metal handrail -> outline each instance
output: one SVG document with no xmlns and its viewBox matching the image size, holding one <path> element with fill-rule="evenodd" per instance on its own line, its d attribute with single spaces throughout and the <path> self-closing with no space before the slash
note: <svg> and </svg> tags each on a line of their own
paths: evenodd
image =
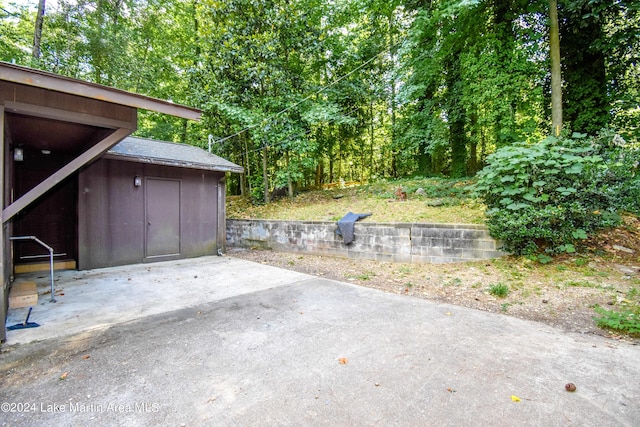
<svg viewBox="0 0 640 427">
<path fill-rule="evenodd" d="M 53 248 L 45 243 L 41 240 L 34 236 L 14 236 L 9 238 L 12 241 L 16 240 L 20 240 L 25 241 L 30 240 L 35 242 L 39 244 L 49 251 L 50 263 L 50 268 L 51 290 L 51 298 L 50 302 L 54 303 L 56 302 L 55 298 L 54 277 L 54 252 Z"/>
</svg>

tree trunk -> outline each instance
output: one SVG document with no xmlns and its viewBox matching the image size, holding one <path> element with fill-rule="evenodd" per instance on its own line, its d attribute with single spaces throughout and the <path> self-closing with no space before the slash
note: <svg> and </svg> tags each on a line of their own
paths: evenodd
<svg viewBox="0 0 640 427">
<path fill-rule="evenodd" d="M 240 174 L 239 173 L 239 178 L 240 194 L 243 198 L 246 197 L 246 178 L 244 173 Z"/>
<path fill-rule="evenodd" d="M 334 165 L 333 154 L 330 153 L 329 162 L 329 183 L 333 183 L 334 181 Z"/>
<path fill-rule="evenodd" d="M 269 204 L 269 187 L 268 180 L 267 159 L 268 149 L 266 145 L 264 145 L 263 150 L 263 157 L 262 161 L 263 169 L 263 176 L 264 196 L 264 200 L 265 204 Z"/>
<path fill-rule="evenodd" d="M 375 146 L 375 132 L 374 113 L 374 109 L 373 100 L 371 100 L 370 105 L 370 136 L 369 159 L 369 177 L 375 174 L 374 148 Z"/>
<path fill-rule="evenodd" d="M 431 175 L 433 171 L 432 164 L 432 158 L 431 154 L 427 150 L 428 148 L 426 139 L 422 139 L 418 145 L 418 153 L 417 157 L 418 165 L 418 173 L 423 176 L 427 176 Z"/>
<path fill-rule="evenodd" d="M 288 196 L 289 198 L 293 198 L 293 183 L 291 179 L 290 167 L 289 150 L 285 151 L 285 158 L 287 173 L 287 178 Z"/>
<path fill-rule="evenodd" d="M 244 141 L 245 160 L 246 170 L 245 168 L 244 176 L 246 177 L 245 184 L 246 186 L 248 183 L 248 194 L 250 197 L 252 193 L 250 159 L 249 154 L 246 134 L 241 134 L 240 137 Z M 247 192 L 243 189 L 246 193 Z"/>
<path fill-rule="evenodd" d="M 35 24 L 33 46 L 32 52 L 32 56 L 34 60 L 39 60 L 41 56 L 41 41 L 43 24 L 45 12 L 45 0 L 39 0 L 38 7 Z"/>
<path fill-rule="evenodd" d="M 467 175 L 466 165 L 467 157 L 465 130 L 464 122 L 460 120 L 455 120 L 450 123 L 450 134 L 451 156 L 451 172 L 450 174 L 452 178 L 460 178 Z"/>
<path fill-rule="evenodd" d="M 390 98 L 391 122 L 391 144 L 392 166 L 392 176 L 397 179 L 398 171 L 397 158 L 398 154 L 396 151 L 396 90 L 395 67 L 396 56 L 395 39 L 393 31 L 393 12 L 391 12 L 389 16 L 389 39 L 391 63 L 392 65 L 390 87 L 391 85 Z"/>
<path fill-rule="evenodd" d="M 465 132 L 466 114 L 461 100 L 462 96 L 460 85 L 461 77 L 460 60 L 459 56 L 461 52 L 458 44 L 455 51 L 451 53 L 451 59 L 445 63 L 447 76 L 446 84 L 448 89 L 448 98 L 446 102 L 446 110 L 449 128 L 449 143 L 451 151 L 451 161 L 450 176 L 454 178 L 460 178 L 467 175 L 466 166 L 467 159 L 466 136 Z"/>
<path fill-rule="evenodd" d="M 590 134 L 595 134 L 603 128 L 607 127 L 611 119 L 607 72 L 607 48 L 601 42 L 605 38 L 601 14 L 594 10 L 600 6 L 591 2 L 586 2 L 576 11 L 560 11 L 563 15 L 560 20 L 560 30 L 562 34 L 560 45 L 564 75 L 563 102 L 563 118 L 573 131 Z"/>
<path fill-rule="evenodd" d="M 181 143 L 186 144 L 187 142 L 188 131 L 188 127 L 189 123 L 187 119 L 182 119 L 182 130 L 180 140 L 181 138 Z"/>
<path fill-rule="evenodd" d="M 561 72 L 560 49 L 559 29 L 557 7 L 557 0 L 549 0 L 549 40 L 551 64 L 551 87 L 552 109 L 552 135 L 559 136 L 562 129 L 562 79 Z"/>
</svg>

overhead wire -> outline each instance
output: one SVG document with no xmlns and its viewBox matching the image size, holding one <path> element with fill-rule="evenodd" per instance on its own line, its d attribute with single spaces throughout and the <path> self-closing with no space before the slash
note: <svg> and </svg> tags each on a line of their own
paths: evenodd
<svg viewBox="0 0 640 427">
<path fill-rule="evenodd" d="M 387 47 L 354 69 L 326 85 L 294 104 L 289 106 L 274 114 L 265 118 L 258 123 L 246 127 L 235 133 L 222 138 L 217 141 L 217 143 L 221 143 L 229 139 L 233 138 L 259 126 L 264 125 L 269 122 L 290 110 L 294 109 L 305 102 L 337 84 L 346 78 L 363 68 L 367 65 L 372 62 L 380 56 L 386 53 L 404 41 L 402 39 Z"/>
<path fill-rule="evenodd" d="M 246 153 L 252 153 L 256 152 L 261 151 L 265 148 L 279 148 L 282 144 L 291 140 L 297 135 L 306 136 L 314 131 L 311 129 L 307 129 L 306 131 L 300 134 L 299 132 L 292 132 L 280 140 L 277 144 L 273 144 L 267 145 L 263 147 L 247 150 Z M 359 109 L 359 107 L 354 107 L 345 114 L 349 114 Z M 326 122 L 328 124 L 335 122 L 338 118 L 331 119 Z"/>
</svg>

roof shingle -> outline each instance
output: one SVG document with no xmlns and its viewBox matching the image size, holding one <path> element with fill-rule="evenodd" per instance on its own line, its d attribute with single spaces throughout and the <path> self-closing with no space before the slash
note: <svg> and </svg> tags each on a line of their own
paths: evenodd
<svg viewBox="0 0 640 427">
<path fill-rule="evenodd" d="M 179 167 L 226 172 L 243 173 L 242 167 L 198 147 L 190 145 L 135 137 L 127 137 L 109 150 L 106 154 L 107 158 L 126 160 L 144 163 L 158 164 Z"/>
</svg>

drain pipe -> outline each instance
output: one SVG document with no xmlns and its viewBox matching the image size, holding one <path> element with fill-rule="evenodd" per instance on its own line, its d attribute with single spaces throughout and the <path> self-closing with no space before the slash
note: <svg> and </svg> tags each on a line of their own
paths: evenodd
<svg viewBox="0 0 640 427">
<path fill-rule="evenodd" d="M 31 240 L 39 244 L 43 247 L 48 250 L 49 254 L 50 262 L 50 274 L 51 298 L 50 302 L 54 303 L 56 302 L 55 298 L 54 277 L 54 252 L 53 248 L 34 236 L 15 236 L 8 238 L 13 241 L 16 240 L 23 240 L 21 241 Z"/>
</svg>

